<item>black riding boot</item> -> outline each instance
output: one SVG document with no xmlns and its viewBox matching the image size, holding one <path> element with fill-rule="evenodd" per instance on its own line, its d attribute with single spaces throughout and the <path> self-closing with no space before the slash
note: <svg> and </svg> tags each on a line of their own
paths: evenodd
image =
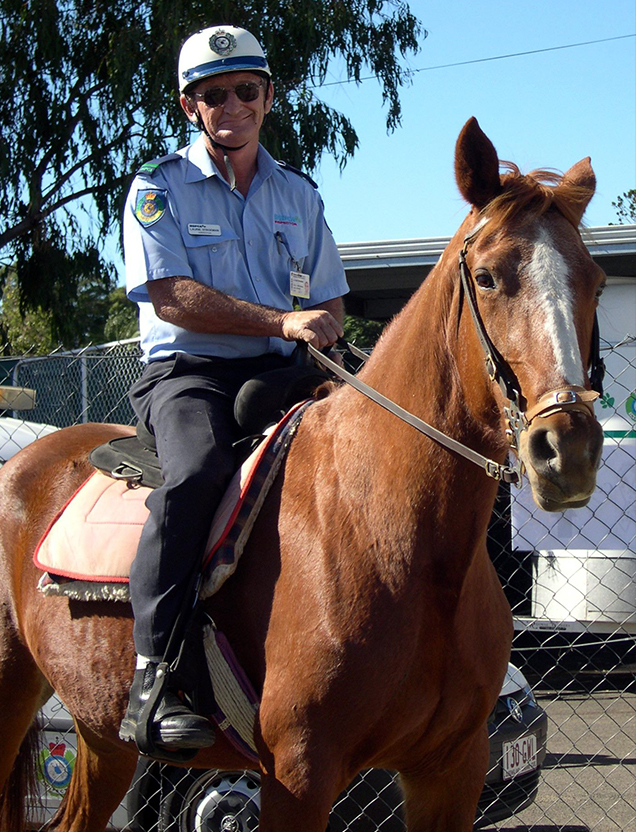
<svg viewBox="0 0 636 832">
<path fill-rule="evenodd" d="M 181 698 L 165 686 L 157 705 L 152 722 L 152 740 L 159 746 L 168 750 L 179 749 L 194 749 L 208 747 L 214 744 L 215 738 L 214 730 L 210 722 L 202 716 L 195 714 Z M 149 662 L 144 669 L 135 670 L 130 692 L 127 710 L 120 727 L 119 735 L 122 740 L 135 741 L 137 729 L 143 709 L 147 702 L 156 680 L 158 663 Z"/>
</svg>

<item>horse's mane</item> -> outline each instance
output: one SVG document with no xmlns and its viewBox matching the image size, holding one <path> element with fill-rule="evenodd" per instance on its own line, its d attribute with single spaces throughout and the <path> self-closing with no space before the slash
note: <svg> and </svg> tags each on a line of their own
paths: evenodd
<svg viewBox="0 0 636 832">
<path fill-rule="evenodd" d="M 487 205 L 483 212 L 488 214 L 491 222 L 490 227 L 503 225 L 513 219 L 522 212 L 531 220 L 551 210 L 558 210 L 576 229 L 579 224 L 580 206 L 586 204 L 590 197 L 589 189 L 573 183 L 557 171 L 549 169 L 538 169 L 524 175 L 514 163 L 501 160 L 500 164 L 507 172 L 501 176 L 502 191 Z"/>
</svg>

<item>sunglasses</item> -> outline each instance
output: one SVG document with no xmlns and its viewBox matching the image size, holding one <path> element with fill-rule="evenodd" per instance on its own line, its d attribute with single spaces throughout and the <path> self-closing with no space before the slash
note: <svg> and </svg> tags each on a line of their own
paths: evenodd
<svg viewBox="0 0 636 832">
<path fill-rule="evenodd" d="M 195 92 L 190 94 L 192 97 L 203 100 L 207 106 L 213 108 L 225 104 L 228 98 L 230 91 L 233 91 L 241 102 L 250 102 L 256 100 L 259 95 L 259 91 L 264 82 L 245 82 L 232 87 L 213 87 L 209 88 L 203 92 Z"/>
</svg>

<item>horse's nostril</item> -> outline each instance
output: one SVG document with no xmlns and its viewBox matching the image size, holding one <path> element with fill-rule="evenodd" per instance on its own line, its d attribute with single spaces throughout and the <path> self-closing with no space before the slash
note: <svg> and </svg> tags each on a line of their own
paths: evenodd
<svg viewBox="0 0 636 832">
<path fill-rule="evenodd" d="M 545 474 L 554 469 L 554 464 L 559 454 L 557 449 L 551 440 L 551 432 L 547 429 L 539 429 L 532 432 L 529 438 L 529 450 L 534 466 L 538 473 Z"/>
</svg>

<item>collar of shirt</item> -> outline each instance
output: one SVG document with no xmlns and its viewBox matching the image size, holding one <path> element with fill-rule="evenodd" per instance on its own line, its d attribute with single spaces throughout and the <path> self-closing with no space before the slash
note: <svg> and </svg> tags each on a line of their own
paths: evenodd
<svg viewBox="0 0 636 832">
<path fill-rule="evenodd" d="M 185 148 L 184 155 L 189 163 L 185 173 L 185 183 L 197 182 L 215 176 L 223 178 L 207 150 L 204 134 L 201 134 L 192 144 Z M 283 171 L 264 147 L 259 143 L 257 159 L 257 173 L 255 178 L 260 184 L 273 174 L 284 175 Z"/>
</svg>

